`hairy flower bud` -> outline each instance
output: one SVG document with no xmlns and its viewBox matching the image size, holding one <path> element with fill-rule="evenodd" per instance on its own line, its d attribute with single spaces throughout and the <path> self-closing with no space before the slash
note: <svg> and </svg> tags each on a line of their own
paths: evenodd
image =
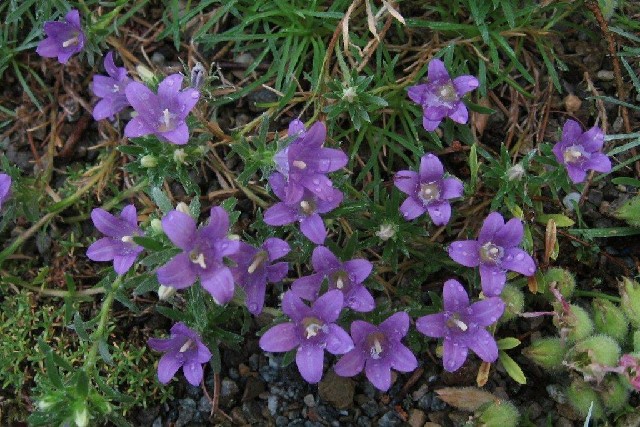
<svg viewBox="0 0 640 427">
<path fill-rule="evenodd" d="M 610 411 L 615 413 L 622 409 L 627 402 L 629 395 L 629 391 L 625 384 L 622 381 L 622 377 L 616 376 L 612 377 L 610 376 L 604 380 L 604 386 L 601 395 L 602 401 L 605 407 Z"/>
<path fill-rule="evenodd" d="M 381 225 L 379 229 L 375 234 L 378 237 L 383 241 L 386 241 L 394 237 L 397 232 L 398 227 L 396 224 L 386 223 Z"/>
<path fill-rule="evenodd" d="M 176 206 L 176 210 L 182 213 L 189 215 L 191 215 L 190 210 L 187 204 L 183 202 L 179 202 Z"/>
<path fill-rule="evenodd" d="M 597 392 L 590 384 L 580 379 L 575 379 L 567 390 L 566 395 L 570 404 L 582 417 L 586 417 L 593 402 L 591 413 L 592 418 L 599 419 L 603 417 L 604 413 L 602 405 Z"/>
<path fill-rule="evenodd" d="M 594 327 L 593 322 L 586 310 L 579 306 L 571 304 L 568 314 L 564 312 L 560 304 L 556 303 L 555 306 L 560 315 L 554 318 L 553 321 L 554 325 L 558 328 L 560 335 L 566 337 L 568 342 L 575 342 L 585 338 L 592 334 Z"/>
<path fill-rule="evenodd" d="M 156 77 L 152 71 L 150 69 L 143 65 L 139 65 L 137 66 L 136 67 L 136 71 L 141 79 L 147 84 L 152 83 L 155 81 Z"/>
<path fill-rule="evenodd" d="M 202 63 L 197 62 L 194 66 L 191 71 L 191 87 L 199 90 L 203 85 L 205 81 L 206 75 L 206 70 Z"/>
<path fill-rule="evenodd" d="M 552 287 L 556 288 L 564 298 L 569 299 L 573 294 L 576 285 L 574 276 L 567 270 L 560 268 L 551 268 L 544 273 L 543 280 L 538 282 L 539 289 L 549 301 L 555 301 L 556 299 L 549 289 Z"/>
<path fill-rule="evenodd" d="M 592 303 L 594 316 L 595 331 L 611 336 L 619 342 L 623 342 L 627 336 L 628 330 L 628 322 L 622 310 L 609 300 L 601 299 L 594 299 Z"/>
<path fill-rule="evenodd" d="M 160 285 L 157 292 L 158 292 L 158 297 L 160 301 L 167 301 L 169 300 L 176 294 L 177 290 L 175 287 Z"/>
<path fill-rule="evenodd" d="M 524 310 L 524 294 L 520 289 L 507 283 L 500 296 L 505 303 L 505 310 L 503 316 L 499 319 L 502 323 L 510 321 L 519 315 Z"/>
<path fill-rule="evenodd" d="M 506 174 L 509 181 L 520 181 L 525 174 L 525 171 L 523 167 L 520 163 L 518 163 L 507 170 Z"/>
<path fill-rule="evenodd" d="M 352 104 L 357 97 L 357 93 L 355 88 L 353 87 L 348 87 L 343 90 L 342 99 Z"/>
<path fill-rule="evenodd" d="M 583 364 L 587 361 L 591 364 L 595 364 L 607 366 L 616 366 L 620 357 L 620 346 L 614 339 L 606 335 L 595 335 L 578 342 L 567 354 L 567 359 Z"/>
<path fill-rule="evenodd" d="M 514 404 L 508 401 L 499 401 L 497 402 L 491 402 L 481 413 L 478 418 L 480 422 L 479 425 L 483 427 L 516 427 L 519 423 L 520 413 Z"/>
<path fill-rule="evenodd" d="M 559 337 L 548 337 L 533 341 L 531 345 L 523 350 L 523 354 L 537 364 L 546 369 L 552 370 L 561 368 L 565 353 L 567 349 Z"/>
<path fill-rule="evenodd" d="M 186 162 L 187 156 L 186 152 L 182 149 L 176 149 L 173 154 L 173 158 L 175 162 L 181 164 L 185 164 Z"/>
<path fill-rule="evenodd" d="M 150 225 L 154 232 L 160 234 L 158 233 L 163 233 L 162 224 L 160 219 L 156 218 L 155 218 L 150 221 Z"/>
<path fill-rule="evenodd" d="M 153 167 L 157 166 L 158 162 L 156 157 L 152 155 L 144 155 L 140 160 L 141 165 L 146 168 L 153 168 Z"/>
<path fill-rule="evenodd" d="M 621 307 L 632 325 L 637 328 L 640 328 L 640 283 L 625 277 L 619 285 L 619 291 L 622 298 Z"/>
</svg>

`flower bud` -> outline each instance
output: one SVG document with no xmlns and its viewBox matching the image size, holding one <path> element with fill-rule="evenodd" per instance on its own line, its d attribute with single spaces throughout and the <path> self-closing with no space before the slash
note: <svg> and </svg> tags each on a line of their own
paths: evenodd
<svg viewBox="0 0 640 427">
<path fill-rule="evenodd" d="M 546 369 L 553 370 L 561 368 L 563 365 L 563 360 L 567 349 L 559 337 L 548 337 L 533 341 L 530 346 L 523 350 L 523 354 L 537 364 Z"/>
<path fill-rule="evenodd" d="M 161 219 L 155 218 L 150 221 L 150 225 L 154 232 L 158 233 L 162 233 L 163 231 Z"/>
<path fill-rule="evenodd" d="M 187 154 L 186 153 L 183 149 L 176 149 L 173 154 L 173 158 L 176 163 L 178 163 L 182 164 L 186 163 Z"/>
<path fill-rule="evenodd" d="M 554 325 L 558 328 L 560 335 L 566 337 L 568 342 L 573 342 L 581 340 L 591 335 L 594 329 L 593 322 L 586 310 L 579 306 L 572 304 L 569 305 L 570 308 L 568 313 L 564 312 L 560 304 L 556 303 L 553 305 L 560 314 L 559 316 L 554 317 L 553 321 Z"/>
<path fill-rule="evenodd" d="M 482 412 L 478 418 L 480 422 L 479 425 L 485 427 L 516 427 L 519 423 L 520 413 L 514 404 L 508 401 L 499 401 L 497 402 L 491 402 Z"/>
<path fill-rule="evenodd" d="M 375 234 L 378 237 L 383 241 L 386 241 L 394 237 L 397 231 L 398 227 L 396 224 L 386 223 L 381 225 L 379 229 Z"/>
<path fill-rule="evenodd" d="M 192 215 L 191 214 L 190 210 L 187 204 L 183 202 L 179 202 L 176 207 L 176 210 L 180 212 L 184 213 L 188 215 Z"/>
<path fill-rule="evenodd" d="M 348 87 L 343 89 L 342 100 L 344 100 L 348 102 L 349 103 L 353 103 L 354 101 L 357 97 L 357 93 L 355 88 L 353 87 Z"/>
<path fill-rule="evenodd" d="M 505 309 L 503 314 L 500 319 L 500 323 L 504 323 L 509 321 L 521 314 L 524 308 L 524 294 L 520 289 L 508 283 L 504 288 L 500 296 L 505 303 Z"/>
<path fill-rule="evenodd" d="M 566 394 L 568 400 L 571 405 L 582 417 L 586 417 L 593 402 L 593 407 L 591 413 L 592 418 L 599 419 L 603 417 L 604 413 L 602 405 L 597 392 L 591 385 L 580 379 L 575 379 L 568 388 Z"/>
<path fill-rule="evenodd" d="M 37 406 L 39 410 L 44 411 L 48 409 L 52 406 L 57 402 L 54 396 L 45 396 L 45 397 L 37 402 Z"/>
<path fill-rule="evenodd" d="M 86 402 L 82 402 L 82 404 L 76 406 L 74 414 L 74 421 L 77 427 L 86 427 L 89 423 L 89 413 L 86 406 Z"/>
<path fill-rule="evenodd" d="M 206 74 L 206 70 L 202 63 L 197 62 L 194 66 L 191 71 L 191 87 L 199 90 L 203 85 L 205 81 Z"/>
<path fill-rule="evenodd" d="M 156 77 L 152 71 L 150 69 L 143 65 L 140 65 L 136 66 L 136 71 L 142 80 L 147 84 L 151 84 L 155 83 L 156 79 Z"/>
<path fill-rule="evenodd" d="M 628 330 L 628 322 L 622 310 L 609 300 L 601 299 L 594 299 L 592 303 L 594 315 L 594 323 L 596 332 L 611 336 L 619 342 L 623 342 L 625 340 Z"/>
<path fill-rule="evenodd" d="M 506 174 L 509 181 L 520 181 L 525 174 L 525 171 L 522 165 L 518 163 L 507 170 Z"/>
<path fill-rule="evenodd" d="M 621 307 L 632 325 L 637 328 L 640 328 L 640 284 L 637 282 L 628 278 L 623 278 L 619 285 L 619 291 L 622 298 Z"/>
<path fill-rule="evenodd" d="M 158 162 L 156 157 L 152 155 L 146 155 L 142 157 L 140 161 L 142 166 L 146 168 L 152 168 L 156 166 L 157 166 Z"/>
<path fill-rule="evenodd" d="M 575 289 L 575 277 L 568 271 L 561 268 L 551 268 L 544 273 L 543 280 L 538 282 L 540 291 L 543 292 L 545 297 L 552 302 L 556 300 L 552 293 L 548 289 L 555 286 L 564 298 L 569 299 L 572 295 Z"/>
<path fill-rule="evenodd" d="M 617 412 L 624 407 L 628 400 L 629 394 L 629 390 L 622 381 L 623 377 L 614 376 L 610 376 L 605 379 L 603 389 L 600 395 L 604 405 L 610 412 Z"/>
<path fill-rule="evenodd" d="M 567 358 L 581 365 L 586 364 L 595 364 L 607 366 L 616 366 L 620 357 L 620 346 L 614 339 L 609 336 L 600 334 L 589 337 L 577 343 L 567 354 Z"/>
<path fill-rule="evenodd" d="M 160 285 L 157 292 L 158 292 L 158 297 L 160 301 L 168 301 L 176 294 L 177 290 L 175 287 Z"/>
</svg>

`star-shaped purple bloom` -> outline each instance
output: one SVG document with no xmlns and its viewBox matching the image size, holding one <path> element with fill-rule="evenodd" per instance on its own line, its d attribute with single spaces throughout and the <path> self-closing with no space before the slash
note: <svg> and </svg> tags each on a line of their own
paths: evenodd
<svg viewBox="0 0 640 427">
<path fill-rule="evenodd" d="M 285 292 L 282 303 L 282 311 L 291 318 L 292 322 L 278 324 L 269 329 L 260 339 L 259 344 L 264 351 L 273 352 L 284 352 L 289 351 L 297 347 L 296 364 L 301 375 L 308 382 L 314 384 L 321 380 L 323 371 L 324 353 L 325 348 L 329 353 L 336 355 L 345 354 L 354 348 L 352 339 L 342 328 L 335 323 L 339 316 L 343 305 L 343 294 L 337 290 L 331 290 L 324 294 L 313 303 L 311 307 L 304 304 L 300 298 L 290 291 Z"/>
<path fill-rule="evenodd" d="M 505 224 L 502 215 L 497 212 L 492 212 L 484 221 L 477 240 L 454 241 L 449 247 L 449 256 L 455 261 L 467 267 L 479 267 L 483 293 L 487 296 L 499 296 L 506 282 L 506 270 L 514 271 L 527 276 L 532 276 L 536 270 L 535 262 L 531 256 L 518 247 L 523 237 L 524 231 L 522 221 L 514 217 Z"/>
<path fill-rule="evenodd" d="M 47 37 L 38 44 L 36 51 L 40 56 L 47 57 L 57 57 L 60 63 L 66 64 L 72 55 L 81 51 L 84 47 L 86 40 L 81 24 L 78 10 L 72 9 L 66 15 L 64 21 L 47 21 L 44 25 L 44 31 Z"/>
<path fill-rule="evenodd" d="M 612 166 L 609 158 L 601 152 L 604 142 L 604 133 L 599 127 L 595 126 L 583 133 L 580 124 L 573 120 L 567 120 L 564 125 L 561 141 L 555 144 L 552 150 L 556 157 L 557 161 L 565 166 L 570 179 L 574 183 L 579 183 L 585 180 L 587 170 L 593 170 L 604 173 L 610 172 Z"/>
<path fill-rule="evenodd" d="M 210 360 L 212 355 L 208 348 L 204 345 L 199 335 L 180 321 L 170 329 L 171 337 L 166 339 L 150 338 L 147 343 L 151 348 L 157 351 L 166 352 L 161 358 L 158 364 L 158 380 L 164 384 L 168 383 L 175 375 L 181 367 L 187 380 L 192 386 L 197 386 L 202 382 L 203 376 L 203 369 L 202 365 Z"/>
<path fill-rule="evenodd" d="M 452 80 L 441 59 L 432 59 L 428 66 L 428 74 L 427 83 L 414 86 L 408 88 L 408 95 L 411 100 L 423 107 L 423 127 L 428 131 L 434 131 L 445 117 L 449 117 L 456 122 L 464 124 L 468 121 L 468 112 L 462 98 L 465 94 L 477 88 L 479 84 L 478 79 L 470 75 L 460 76 Z"/>
<path fill-rule="evenodd" d="M 93 209 L 91 213 L 92 220 L 96 228 L 106 236 L 93 243 L 88 249 L 86 254 L 88 258 L 94 261 L 113 261 L 115 272 L 121 275 L 126 273 L 131 267 L 140 253 L 143 251 L 143 247 L 138 245 L 133 241 L 133 237 L 144 235 L 137 223 L 137 213 L 134 205 L 127 205 L 122 211 L 118 218 L 103 209 L 97 208 Z"/>
<path fill-rule="evenodd" d="M 108 76 L 98 75 L 94 75 L 92 89 L 96 96 L 102 98 L 95 106 L 93 112 L 93 116 L 95 120 L 101 120 L 108 117 L 113 119 L 115 115 L 130 105 L 126 97 L 125 90 L 128 85 L 132 80 L 128 77 L 126 68 L 122 67 L 116 67 L 113 58 L 113 52 L 109 51 L 105 57 L 104 62 L 104 66 Z"/>
<path fill-rule="evenodd" d="M 8 174 L 0 173 L 0 210 L 3 204 L 11 195 L 11 191 L 12 179 Z"/>
<path fill-rule="evenodd" d="M 336 289 L 344 294 L 344 306 L 360 312 L 367 312 L 376 307 L 372 296 L 363 284 L 364 280 L 369 276 L 372 270 L 372 264 L 364 259 L 355 259 L 344 262 L 340 261 L 329 249 L 323 246 L 317 246 L 314 250 L 312 256 L 312 263 L 315 273 L 299 278 L 293 282 L 291 291 L 303 299 L 312 301 L 317 298 L 323 281 L 327 278 L 329 290 Z"/>
<path fill-rule="evenodd" d="M 443 365 L 446 371 L 453 372 L 460 368 L 465 362 L 469 348 L 485 362 L 494 362 L 498 357 L 498 349 L 495 339 L 485 328 L 497 321 L 504 312 L 505 304 L 499 297 L 492 297 L 470 304 L 467 292 L 458 281 L 451 279 L 444 283 L 443 297 L 444 311 L 440 313 L 424 316 L 417 319 L 416 324 L 417 330 L 427 336 L 437 338 L 444 337 Z"/>
<path fill-rule="evenodd" d="M 410 372 L 416 369 L 418 364 L 415 356 L 410 349 L 401 343 L 402 338 L 407 334 L 409 327 L 409 316 L 404 312 L 398 312 L 388 318 L 378 326 L 359 320 L 353 321 L 351 325 L 351 335 L 356 347 L 341 358 L 333 368 L 338 375 L 350 377 L 358 374 L 364 369 L 367 377 L 374 386 L 382 391 L 387 391 L 391 385 L 391 368 L 395 369 L 401 372 Z"/>
<path fill-rule="evenodd" d="M 290 253 L 291 248 L 288 243 L 278 238 L 268 238 L 260 248 L 256 248 L 244 242 L 240 242 L 239 251 L 230 257 L 237 265 L 231 269 L 236 283 L 244 289 L 246 294 L 246 305 L 249 312 L 255 315 L 261 314 L 264 303 L 267 282 L 274 283 L 279 282 L 286 277 L 289 267 L 287 262 L 274 262 Z"/>
<path fill-rule="evenodd" d="M 189 130 L 185 120 L 190 111 L 195 107 L 200 95 L 197 89 L 189 88 L 180 91 L 183 78 L 181 74 L 174 74 L 166 77 L 159 85 L 157 95 L 143 84 L 138 82 L 131 82 L 125 89 L 126 98 L 137 114 L 125 127 L 125 135 L 129 138 L 138 137 L 153 134 L 163 141 L 167 141 L 174 144 L 183 145 L 187 143 L 189 138 Z"/>
<path fill-rule="evenodd" d="M 199 278 L 202 286 L 207 290 L 217 304 L 224 305 L 232 299 L 234 292 L 234 280 L 230 268 L 225 265 L 223 258 L 235 254 L 239 249 L 239 241 L 229 239 L 227 235 L 229 228 L 229 218 L 227 213 L 222 207 L 212 207 L 209 225 L 198 229 L 195 220 L 189 215 L 176 210 L 169 212 L 162 220 L 162 227 L 169 239 L 183 251 L 157 270 L 157 277 L 160 284 L 178 289 L 183 289 L 190 286 Z"/>
<path fill-rule="evenodd" d="M 297 221 L 300 223 L 300 228 L 302 233 L 313 242 L 317 244 L 323 244 L 327 235 L 327 231 L 320 215 L 329 212 L 334 209 L 342 202 L 343 194 L 338 190 L 332 187 L 326 200 L 320 199 L 313 193 L 303 188 L 303 197 L 298 201 L 291 203 L 286 203 L 286 191 L 287 187 L 286 178 L 280 173 L 276 172 L 269 177 L 269 183 L 275 195 L 283 201 L 276 204 L 265 211 L 264 216 L 264 220 L 268 225 L 279 226 L 290 224 Z"/>
<path fill-rule="evenodd" d="M 346 165 L 348 160 L 346 154 L 341 150 L 322 147 L 326 137 L 326 128 L 323 122 L 317 122 L 306 131 L 300 121 L 293 121 L 289 128 L 289 136 L 297 135 L 296 139 L 284 149 L 277 153 L 274 157 L 276 168 L 284 177 L 286 182 L 285 196 L 282 200 L 290 204 L 298 202 L 304 197 L 305 189 L 311 192 L 320 200 L 328 201 L 335 193 L 331 180 L 325 174 L 338 170 Z"/>
<path fill-rule="evenodd" d="M 451 207 L 448 200 L 462 196 L 463 190 L 462 182 L 456 178 L 444 178 L 444 168 L 437 156 L 429 153 L 421 157 L 419 173 L 407 170 L 398 171 L 394 177 L 394 184 L 401 191 L 409 196 L 399 208 L 405 219 L 410 220 L 414 219 L 428 211 L 434 224 L 439 226 L 447 224 L 451 215 Z"/>
</svg>

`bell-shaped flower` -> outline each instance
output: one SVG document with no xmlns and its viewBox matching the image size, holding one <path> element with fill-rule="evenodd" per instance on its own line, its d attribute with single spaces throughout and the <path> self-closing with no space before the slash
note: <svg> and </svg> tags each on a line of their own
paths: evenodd
<svg viewBox="0 0 640 427">
<path fill-rule="evenodd" d="M 0 173 L 0 210 L 3 204 L 11 195 L 11 191 L 12 179 L 8 174 Z"/>
<path fill-rule="evenodd" d="M 66 64 L 72 55 L 81 51 L 84 47 L 86 40 L 81 24 L 78 10 L 72 9 L 66 15 L 64 21 L 48 21 L 44 23 L 44 31 L 47 37 L 38 44 L 36 51 L 40 56 L 47 57 L 57 57 L 60 63 Z"/>
<path fill-rule="evenodd" d="M 267 283 L 276 283 L 281 281 L 286 277 L 289 267 L 287 262 L 274 262 L 287 255 L 291 250 L 289 244 L 283 240 L 276 238 L 268 238 L 260 248 L 256 248 L 244 242 L 240 242 L 238 252 L 230 257 L 236 264 L 231 270 L 236 283 L 243 288 L 246 294 L 246 305 L 249 312 L 255 315 L 261 314 L 264 303 Z"/>
<path fill-rule="evenodd" d="M 198 90 L 191 88 L 181 90 L 183 76 L 179 74 L 174 74 L 166 77 L 159 85 L 156 95 L 147 86 L 138 82 L 132 82 L 126 86 L 125 92 L 127 100 L 135 110 L 137 114 L 125 127 L 125 134 L 128 138 L 139 137 L 152 134 L 156 136 L 161 140 L 180 145 L 187 144 L 189 137 L 189 130 L 185 121 L 187 116 L 197 103 L 200 95 Z"/>
<path fill-rule="evenodd" d="M 449 117 L 455 122 L 465 124 L 468 120 L 468 111 L 462 99 L 465 94 L 477 88 L 479 84 L 478 79 L 470 75 L 460 76 L 452 80 L 441 59 L 432 59 L 428 66 L 427 83 L 414 86 L 408 88 L 408 97 L 423 108 L 423 127 L 428 131 L 434 131 L 445 117 Z"/>
<path fill-rule="evenodd" d="M 536 270 L 536 266 L 532 257 L 523 250 L 518 247 L 522 240 L 524 232 L 522 221 L 514 217 L 505 224 L 502 214 L 493 211 L 484 221 L 477 240 L 454 241 L 449 247 L 449 256 L 458 263 L 468 267 L 479 267 L 482 289 L 485 296 L 499 296 L 506 282 L 506 270 L 514 271 L 527 276 L 532 276 Z"/>
<path fill-rule="evenodd" d="M 351 323 L 351 335 L 354 342 L 355 348 L 341 358 L 333 368 L 338 375 L 349 377 L 357 375 L 364 369 L 367 377 L 374 386 L 382 391 L 387 391 L 391 385 L 391 369 L 395 369 L 401 372 L 410 372 L 416 369 L 418 364 L 415 356 L 410 349 L 401 343 L 402 338 L 407 334 L 409 327 L 409 315 L 404 312 L 398 312 L 386 319 L 378 327 L 365 321 L 356 320 Z"/>
<path fill-rule="evenodd" d="M 224 262 L 224 257 L 229 257 L 239 251 L 239 241 L 228 239 L 229 219 L 227 212 L 222 207 L 213 207 L 211 210 L 210 223 L 198 229 L 195 220 L 188 214 L 175 210 L 169 212 L 162 220 L 162 228 L 172 243 L 184 251 L 174 257 L 166 264 L 157 270 L 157 276 L 159 284 L 180 289 L 188 288 L 199 278 L 201 284 L 209 293 L 217 304 L 224 305 L 232 299 L 235 290 L 233 276 L 230 269 Z"/>
<path fill-rule="evenodd" d="M 446 371 L 453 372 L 460 368 L 464 363 L 470 349 L 486 362 L 495 362 L 498 357 L 498 348 L 494 338 L 485 328 L 496 322 L 504 312 L 505 304 L 499 297 L 492 297 L 470 304 L 468 295 L 463 286 L 457 280 L 451 279 L 444 283 L 443 298 L 444 312 L 428 315 L 418 318 L 416 322 L 416 330 L 429 337 L 444 338 L 443 350 L 443 364 Z"/>
<path fill-rule="evenodd" d="M 299 278 L 293 282 L 291 291 L 303 299 L 312 301 L 317 298 L 323 281 L 327 278 L 329 290 L 337 289 L 344 294 L 344 306 L 360 312 L 367 312 L 373 310 L 375 303 L 373 297 L 363 284 L 364 280 L 369 276 L 372 270 L 372 264 L 364 259 L 355 259 L 344 262 L 340 261 L 329 249 L 323 246 L 317 246 L 314 250 L 312 256 L 313 274 Z"/>
<path fill-rule="evenodd" d="M 113 58 L 113 52 L 109 51 L 105 57 L 104 62 L 104 66 L 108 76 L 98 75 L 94 75 L 92 89 L 96 96 L 102 98 L 95 106 L 93 110 L 93 116 L 95 120 L 101 120 L 107 118 L 113 119 L 115 115 L 130 105 L 125 93 L 126 86 L 132 81 L 128 76 L 126 68 L 122 67 L 116 67 Z"/>
<path fill-rule="evenodd" d="M 555 155 L 558 162 L 565 166 L 569 177 L 573 183 L 579 183 L 585 181 L 587 170 L 593 170 L 604 173 L 610 172 L 612 167 L 610 159 L 606 155 L 601 152 L 604 142 L 604 133 L 599 127 L 595 126 L 583 133 L 580 124 L 573 120 L 567 120 L 564 124 L 561 141 L 555 144 L 552 150 Z"/>
<path fill-rule="evenodd" d="M 133 237 L 140 236 L 144 234 L 138 226 L 136 209 L 134 205 L 127 205 L 122 211 L 118 218 L 103 209 L 97 208 L 93 209 L 91 213 L 91 217 L 94 224 L 97 229 L 106 236 L 93 243 L 88 249 L 86 254 L 88 258 L 94 261 L 113 261 L 114 269 L 120 275 L 125 274 L 131 267 L 140 253 L 143 251 L 143 247 L 137 244 L 133 241 Z"/>
<path fill-rule="evenodd" d="M 290 224 L 296 221 L 300 223 L 300 229 L 303 234 L 313 242 L 317 244 L 323 244 L 328 234 L 320 214 L 324 214 L 333 210 L 342 202 L 343 193 L 333 187 L 326 200 L 319 199 L 316 195 L 303 188 L 303 196 L 299 201 L 291 203 L 286 202 L 286 190 L 287 186 L 286 179 L 281 173 L 276 172 L 269 177 L 269 183 L 273 191 L 282 201 L 276 204 L 265 211 L 264 220 L 268 225 L 279 226 Z"/>
<path fill-rule="evenodd" d="M 259 345 L 264 351 L 273 352 L 286 352 L 297 348 L 296 357 L 296 364 L 301 375 L 308 382 L 314 384 L 321 380 L 323 372 L 324 350 L 335 355 L 345 354 L 354 348 L 353 341 L 346 331 L 335 323 L 339 316 L 343 306 L 343 294 L 337 290 L 330 290 L 315 301 L 311 307 L 304 304 L 300 298 L 290 291 L 285 293 L 282 302 L 282 311 L 293 321 L 276 325 L 271 328 L 260 338 Z"/>
<path fill-rule="evenodd" d="M 203 343 L 198 333 L 189 328 L 184 323 L 180 322 L 172 326 L 170 339 L 149 338 L 148 345 L 153 349 L 157 351 L 165 352 L 158 364 L 158 380 L 164 384 L 168 383 L 175 375 L 181 367 L 186 379 L 192 386 L 197 386 L 202 382 L 203 376 L 203 364 L 210 360 L 212 355 L 210 351 Z"/>
<path fill-rule="evenodd" d="M 401 191 L 409 196 L 399 208 L 406 220 L 413 220 L 427 211 L 434 224 L 439 226 L 447 224 L 451 216 L 451 207 L 448 200 L 462 196 L 463 192 L 462 182 L 456 178 L 444 178 L 444 168 L 437 156 L 429 153 L 421 157 L 419 173 L 407 170 L 398 171 L 394 177 L 394 184 Z"/>
</svg>

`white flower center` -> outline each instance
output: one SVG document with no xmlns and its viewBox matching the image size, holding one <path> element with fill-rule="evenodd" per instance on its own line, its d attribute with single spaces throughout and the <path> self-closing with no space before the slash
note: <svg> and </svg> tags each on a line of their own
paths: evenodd
<svg viewBox="0 0 640 427">
<path fill-rule="evenodd" d="M 576 145 L 568 147 L 564 152 L 563 155 L 564 162 L 569 164 L 578 163 L 583 160 L 584 154 Z"/>
<path fill-rule="evenodd" d="M 193 340 L 189 339 L 182 345 L 182 346 L 179 351 L 181 353 L 183 353 L 192 348 L 194 344 Z"/>
<path fill-rule="evenodd" d="M 160 121 L 160 125 L 158 129 L 158 131 L 163 132 L 167 132 L 172 130 L 176 127 L 174 121 L 175 115 L 171 113 L 168 109 L 164 109 L 162 113 L 162 116 Z"/>
<path fill-rule="evenodd" d="M 502 247 L 498 246 L 491 242 L 486 242 L 480 249 L 480 256 L 483 261 L 488 262 L 496 262 L 502 258 L 504 251 Z"/>
<path fill-rule="evenodd" d="M 201 267 L 201 268 L 206 269 L 207 267 L 205 263 L 204 254 L 202 253 L 198 253 L 192 252 L 188 255 L 192 263 L 197 264 Z"/>
<path fill-rule="evenodd" d="M 304 170 L 307 166 L 307 165 L 304 161 L 300 160 L 294 160 L 292 163 L 294 167 L 299 168 L 297 169 Z"/>
<path fill-rule="evenodd" d="M 370 334 L 367 338 L 367 343 L 369 347 L 369 355 L 372 359 L 377 360 L 381 358 L 384 351 L 384 346 L 387 342 L 386 338 L 383 333 L 378 331 Z"/>
<path fill-rule="evenodd" d="M 120 89 L 119 85 L 115 84 L 114 84 L 111 91 L 113 92 L 111 93 L 117 93 L 121 90 Z"/>
<path fill-rule="evenodd" d="M 74 36 L 67 40 L 62 43 L 62 45 L 65 49 L 66 48 L 73 45 L 77 45 L 79 42 L 79 37 L 78 39 L 79 34 L 78 33 L 74 33 Z"/>
<path fill-rule="evenodd" d="M 438 94 L 441 99 L 445 101 L 456 101 L 458 98 L 456 91 L 452 84 L 453 83 L 447 83 L 439 88 Z"/>
<path fill-rule="evenodd" d="M 305 329 L 305 335 L 307 339 L 311 338 L 317 335 L 322 330 L 322 326 L 318 324 L 314 323 L 310 323 Z"/>
<path fill-rule="evenodd" d="M 434 200 L 438 200 L 440 196 L 440 192 L 437 183 L 429 183 L 427 184 L 421 184 L 419 193 L 419 197 L 425 202 L 430 202 Z"/>
<path fill-rule="evenodd" d="M 458 319 L 454 318 L 450 320 L 452 321 L 452 323 L 456 325 L 460 330 L 465 331 L 468 329 L 468 326 L 462 321 Z"/>
<path fill-rule="evenodd" d="M 302 211 L 305 215 L 311 215 L 314 213 L 315 209 L 315 205 L 312 201 L 302 200 L 300 203 L 300 207 Z"/>
<path fill-rule="evenodd" d="M 133 243 L 133 237 L 131 236 L 126 235 L 122 237 L 121 240 L 124 243 Z"/>
</svg>

